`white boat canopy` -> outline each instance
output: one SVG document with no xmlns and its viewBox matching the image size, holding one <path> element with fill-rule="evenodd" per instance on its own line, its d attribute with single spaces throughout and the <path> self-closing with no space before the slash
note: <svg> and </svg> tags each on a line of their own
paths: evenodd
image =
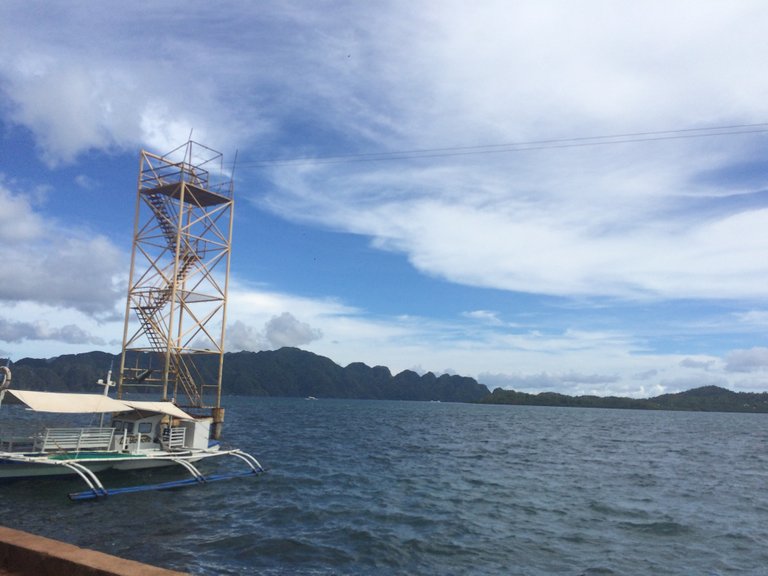
<svg viewBox="0 0 768 576">
<path fill-rule="evenodd" d="M 118 400 L 99 394 L 62 393 L 31 391 L 8 390 L 8 392 L 31 409 L 40 412 L 73 413 L 105 413 L 124 412 L 137 410 L 165 414 L 182 419 L 192 420 L 192 417 L 170 402 L 151 402 Z"/>
<path fill-rule="evenodd" d="M 192 420 L 195 419 L 171 402 L 155 401 L 135 401 L 121 400 L 121 402 L 138 411 L 143 411 L 166 414 L 181 419 Z"/>
</svg>

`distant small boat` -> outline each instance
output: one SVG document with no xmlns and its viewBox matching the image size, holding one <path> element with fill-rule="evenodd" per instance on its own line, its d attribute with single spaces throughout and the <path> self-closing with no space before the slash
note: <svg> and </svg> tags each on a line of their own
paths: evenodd
<svg viewBox="0 0 768 576">
<path fill-rule="evenodd" d="M 313 396 L 309 396 L 304 399 L 308 400 L 317 400 L 317 398 Z"/>
</svg>

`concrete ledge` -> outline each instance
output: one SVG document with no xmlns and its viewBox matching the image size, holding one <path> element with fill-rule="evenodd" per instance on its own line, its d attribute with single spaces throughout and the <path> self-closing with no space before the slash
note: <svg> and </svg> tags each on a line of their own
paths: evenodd
<svg viewBox="0 0 768 576">
<path fill-rule="evenodd" d="M 0 526 L 0 574 L 7 573 L 17 576 L 164 576 L 189 576 L 185 573 L 160 568 L 125 559 L 24 532 Z"/>
</svg>

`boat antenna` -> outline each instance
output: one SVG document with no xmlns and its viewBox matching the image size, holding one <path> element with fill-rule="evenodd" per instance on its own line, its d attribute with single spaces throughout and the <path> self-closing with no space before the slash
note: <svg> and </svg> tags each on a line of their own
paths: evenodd
<svg viewBox="0 0 768 576">
<path fill-rule="evenodd" d="M 239 149 L 235 149 L 235 155 L 234 160 L 232 166 L 232 171 L 230 176 L 230 180 L 229 193 L 231 197 L 234 189 L 235 171 L 237 166 L 237 161 Z"/>
<path fill-rule="evenodd" d="M 115 383 L 112 379 L 112 373 L 114 358 L 110 361 L 110 366 L 107 375 L 106 383 L 103 379 L 99 379 L 96 384 L 104 387 L 103 394 L 104 396 L 108 396 L 109 390 L 110 387 L 114 387 Z M 99 427 L 102 428 L 104 423 L 104 413 L 102 413 L 100 419 L 100 423 Z"/>
</svg>

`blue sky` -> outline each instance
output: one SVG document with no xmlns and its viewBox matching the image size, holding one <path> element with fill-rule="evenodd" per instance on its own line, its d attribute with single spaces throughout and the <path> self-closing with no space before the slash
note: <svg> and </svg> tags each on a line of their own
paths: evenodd
<svg viewBox="0 0 768 576">
<path fill-rule="evenodd" d="M 768 390 L 768 165 L 768 77 L 760 72 L 768 58 L 768 5 L 761 1 L 680 0 L 675 2 L 555 1 L 220 2 L 50 2 L 8 0 L 0 4 L 0 257 L 0 355 L 46 357 L 97 349 L 119 352 L 140 148 L 163 154 L 192 138 L 233 158 L 237 150 L 235 230 L 227 349 L 234 351 L 299 346 L 345 365 L 352 362 L 472 376 L 489 386 L 580 394 L 647 396 L 712 384 L 745 391 Z"/>
</svg>

